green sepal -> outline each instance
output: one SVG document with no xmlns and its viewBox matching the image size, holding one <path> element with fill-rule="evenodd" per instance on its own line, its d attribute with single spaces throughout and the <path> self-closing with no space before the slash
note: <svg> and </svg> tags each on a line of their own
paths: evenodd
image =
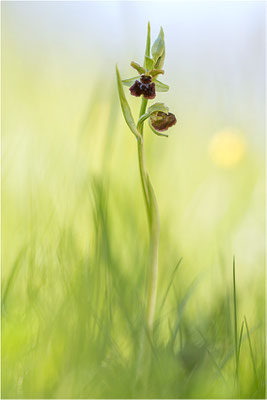
<svg viewBox="0 0 267 400">
<path fill-rule="evenodd" d="M 169 108 L 163 103 L 154 103 L 154 104 L 150 106 L 147 110 L 147 113 L 151 114 L 150 115 L 155 112 L 163 112 L 167 114 L 169 113 Z"/>
<path fill-rule="evenodd" d="M 155 78 L 160 74 L 164 74 L 165 73 L 164 70 L 160 69 L 154 69 L 150 71 L 150 75 Z"/>
<path fill-rule="evenodd" d="M 165 56 L 165 50 L 164 33 L 162 27 L 161 28 L 159 34 L 152 46 L 152 56 L 155 63 L 155 68 L 160 68 L 164 65 L 163 64 L 161 61 L 160 63 L 160 59 L 164 54 Z M 164 62 L 164 56 L 163 58 L 163 62 Z"/>
<path fill-rule="evenodd" d="M 167 92 L 169 90 L 169 86 L 155 79 L 156 80 L 152 80 L 155 82 L 155 88 L 157 92 Z"/>
<path fill-rule="evenodd" d="M 120 102 L 121 104 L 121 108 L 126 122 L 128 126 L 132 132 L 136 137 L 139 141 L 141 139 L 141 135 L 138 131 L 133 118 L 130 107 L 127 101 L 124 91 L 118 68 L 116 67 L 116 72 L 118 89 Z"/>
<path fill-rule="evenodd" d="M 147 71 L 149 71 L 153 70 L 154 66 L 154 60 L 149 57 L 145 56 L 145 64 L 144 66 Z"/>
<path fill-rule="evenodd" d="M 122 80 L 122 84 L 127 87 L 131 87 L 134 83 L 136 80 L 140 79 L 140 76 L 135 76 L 137 77 L 134 77 Z"/>
<path fill-rule="evenodd" d="M 169 86 L 155 79 L 153 79 L 153 81 L 155 84 L 155 88 L 156 92 L 166 92 L 169 90 Z M 127 87 L 131 87 L 134 83 L 136 80 L 140 79 L 140 76 L 136 76 L 128 79 L 122 80 L 122 84 Z"/>
<path fill-rule="evenodd" d="M 145 73 L 145 69 L 142 67 L 137 63 L 133 61 L 132 61 L 130 65 L 141 75 Z"/>
</svg>

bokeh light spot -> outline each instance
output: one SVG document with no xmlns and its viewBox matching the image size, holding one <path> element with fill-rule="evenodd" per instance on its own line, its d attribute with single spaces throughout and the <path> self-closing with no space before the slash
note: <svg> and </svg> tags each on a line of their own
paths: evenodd
<svg viewBox="0 0 267 400">
<path fill-rule="evenodd" d="M 243 134 L 239 130 L 228 128 L 229 129 L 224 129 L 216 133 L 212 138 L 209 145 L 209 154 L 214 163 L 219 166 L 226 168 L 232 167 L 238 164 L 243 158 L 245 154 L 246 150 L 246 142 Z"/>
</svg>

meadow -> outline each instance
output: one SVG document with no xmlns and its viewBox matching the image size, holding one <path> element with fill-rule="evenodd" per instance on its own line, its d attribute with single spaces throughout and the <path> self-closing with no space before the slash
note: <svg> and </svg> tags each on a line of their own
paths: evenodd
<svg viewBox="0 0 267 400">
<path fill-rule="evenodd" d="M 245 73 L 235 93 L 242 102 L 235 101 L 228 115 L 225 110 L 233 87 L 222 82 L 216 98 L 203 95 L 202 86 L 189 86 L 182 76 L 194 75 L 193 69 L 171 70 L 165 81 L 174 87 L 170 91 L 171 108 L 178 117 L 169 138 L 156 137 L 145 125 L 144 136 L 148 169 L 158 200 L 161 221 L 158 292 L 149 361 L 141 384 L 137 377 L 140 336 L 144 326 L 143 311 L 146 288 L 146 271 L 148 248 L 148 231 L 137 162 L 136 141 L 124 122 L 119 103 L 113 59 L 107 62 L 109 69 L 100 65 L 104 55 L 99 51 L 96 61 L 82 65 L 63 55 L 56 57 L 52 51 L 45 57 L 46 47 L 33 47 L 34 58 L 27 50 L 27 46 L 18 45 L 9 23 L 5 22 L 2 36 L 2 246 L 2 320 L 1 331 L 2 355 L 1 382 L 2 398 L 67 398 L 71 399 L 88 398 L 265 398 L 265 299 L 264 242 L 264 168 L 262 100 L 251 88 L 259 83 Z M 128 50 L 122 54 L 117 50 L 116 57 L 124 77 L 130 77 Z M 141 50 L 134 48 L 134 56 L 142 58 L 146 23 L 134 42 L 141 45 Z M 127 98 L 137 116 L 139 103 L 127 94 Z M 4 16 L 6 22 L 15 9 L 6 5 Z M 167 55 L 175 52 L 169 43 L 167 26 Z M 165 101 L 164 92 L 158 99 Z"/>
</svg>

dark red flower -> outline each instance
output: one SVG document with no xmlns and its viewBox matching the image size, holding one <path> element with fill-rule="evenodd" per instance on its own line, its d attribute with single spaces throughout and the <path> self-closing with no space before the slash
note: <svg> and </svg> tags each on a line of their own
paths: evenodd
<svg viewBox="0 0 267 400">
<path fill-rule="evenodd" d="M 159 111 L 159 112 L 152 114 L 150 118 L 151 120 L 151 124 L 155 130 L 160 132 L 168 130 L 168 128 L 169 128 L 176 124 L 177 121 L 175 115 L 171 113 L 166 113 Z"/>
<path fill-rule="evenodd" d="M 149 99 L 154 99 L 156 96 L 155 88 L 155 84 L 152 80 L 151 76 L 141 75 L 140 80 L 141 81 L 137 80 L 135 82 L 130 88 L 131 95 L 138 97 L 139 97 L 144 94 L 144 98 Z"/>
<path fill-rule="evenodd" d="M 131 95 L 138 97 L 140 97 L 142 95 L 142 91 L 140 87 L 141 86 L 141 82 L 137 80 L 135 82 L 130 88 Z"/>
</svg>

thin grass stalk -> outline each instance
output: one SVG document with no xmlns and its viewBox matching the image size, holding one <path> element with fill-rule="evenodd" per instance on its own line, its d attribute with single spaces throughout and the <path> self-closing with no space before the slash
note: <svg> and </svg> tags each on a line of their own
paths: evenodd
<svg viewBox="0 0 267 400">
<path fill-rule="evenodd" d="M 237 307 L 236 288 L 235 269 L 235 257 L 233 257 L 233 297 L 234 315 L 234 334 L 235 350 L 235 354 L 236 372 L 236 378 L 238 378 L 238 348 L 237 329 Z"/>
<path fill-rule="evenodd" d="M 239 368 L 239 364 L 240 356 L 241 346 L 243 335 L 244 321 L 242 321 L 242 323 L 240 333 L 238 345 L 238 357 L 237 359 L 238 363 L 237 367 Z"/>
<path fill-rule="evenodd" d="M 253 369 L 257 385 L 258 385 L 258 378 L 256 368 L 256 366 L 254 354 L 252 348 L 251 340 L 248 325 L 247 320 L 245 316 L 244 317 L 244 318 L 247 334 L 249 346 L 251 359 L 252 361 Z"/>
</svg>

